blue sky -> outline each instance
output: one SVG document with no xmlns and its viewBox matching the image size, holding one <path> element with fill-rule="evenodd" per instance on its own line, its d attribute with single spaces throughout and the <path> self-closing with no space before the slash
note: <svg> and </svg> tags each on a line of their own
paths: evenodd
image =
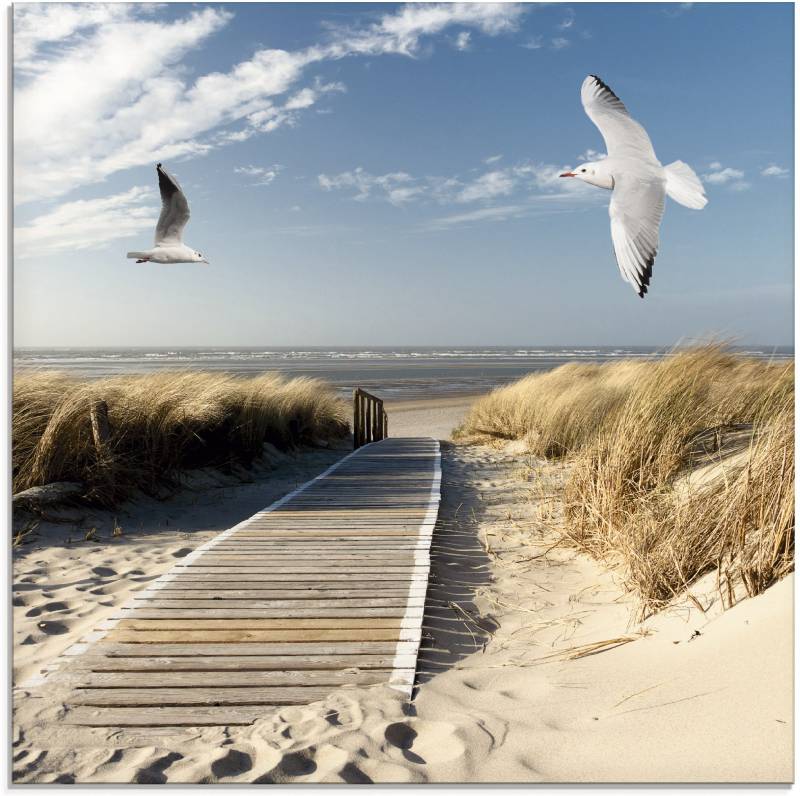
<svg viewBox="0 0 800 796">
<path fill-rule="evenodd" d="M 177 5 L 152 6 L 16 6 L 15 32 L 15 346 L 666 344 L 712 334 L 760 344 L 788 344 L 793 340 L 793 14 L 791 4 L 315 5 Z M 710 204 L 701 212 L 685 209 L 668 199 L 650 294 L 641 301 L 619 276 L 609 235 L 608 192 L 554 176 L 590 151 L 604 152 L 602 138 L 580 107 L 579 87 L 587 73 L 600 74 L 649 132 L 662 163 L 684 159 L 703 177 Z M 154 164 L 160 159 L 179 177 L 193 209 L 184 240 L 209 258 L 211 265 L 137 265 L 124 254 L 150 246 L 158 204 Z"/>
</svg>

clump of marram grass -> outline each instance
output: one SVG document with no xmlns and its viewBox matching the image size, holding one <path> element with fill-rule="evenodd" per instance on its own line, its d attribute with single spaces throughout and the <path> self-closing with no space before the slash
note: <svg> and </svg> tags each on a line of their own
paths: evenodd
<svg viewBox="0 0 800 796">
<path fill-rule="evenodd" d="M 264 442 L 282 449 L 304 442 L 337 438 L 347 434 L 346 406 L 324 383 L 308 378 L 285 379 L 272 373 L 251 379 L 216 373 L 184 371 L 83 380 L 45 372 L 18 375 L 14 381 L 12 451 L 13 485 L 14 492 L 55 481 L 78 481 L 87 485 L 86 495 L 100 504 L 114 505 L 136 488 L 156 493 L 182 471 L 191 467 L 249 465 L 262 454 Z M 100 452 L 95 446 L 90 419 L 91 407 L 101 400 L 108 406 L 109 436 Z"/>
<path fill-rule="evenodd" d="M 650 362 L 621 362 L 598 366 L 567 366 L 547 374 L 530 376 L 477 402 L 459 432 L 462 437 L 526 438 L 533 452 L 547 457 L 568 456 L 571 470 L 564 489 L 565 538 L 589 553 L 622 565 L 630 588 L 639 593 L 645 612 L 662 606 L 701 575 L 718 567 L 728 605 L 733 601 L 735 583 L 742 582 L 750 594 L 757 594 L 793 568 L 794 495 L 793 424 L 793 367 L 730 354 L 718 346 L 702 346 Z M 746 451 L 733 458 L 723 440 L 744 435 Z M 701 464 L 712 470 L 697 489 L 688 475 Z"/>
<path fill-rule="evenodd" d="M 570 363 L 548 372 L 526 376 L 517 382 L 493 391 L 476 402 L 455 434 L 456 438 L 471 440 L 502 439 L 526 439 L 531 452 L 544 457 L 559 457 L 576 450 L 593 438 L 599 430 L 619 409 L 626 399 L 630 385 L 647 363 L 627 361 L 600 365 Z"/>
</svg>

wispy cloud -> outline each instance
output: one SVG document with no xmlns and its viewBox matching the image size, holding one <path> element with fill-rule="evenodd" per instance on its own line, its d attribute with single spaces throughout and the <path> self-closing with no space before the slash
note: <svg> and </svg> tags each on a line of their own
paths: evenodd
<svg viewBox="0 0 800 796">
<path fill-rule="evenodd" d="M 556 37 L 551 40 L 551 45 L 552 49 L 558 50 L 563 49 L 569 46 L 570 42 L 568 38 L 562 37 Z"/>
<path fill-rule="evenodd" d="M 786 177 L 789 173 L 789 169 L 774 164 L 770 164 L 761 171 L 761 175 L 767 177 Z"/>
<path fill-rule="evenodd" d="M 670 8 L 662 9 L 662 13 L 667 16 L 674 18 L 686 13 L 692 9 L 695 3 L 691 2 L 682 2 L 680 3 L 671 3 L 669 7 Z"/>
<path fill-rule="evenodd" d="M 454 43 L 456 48 L 461 51 L 465 51 L 470 48 L 471 38 L 471 33 L 468 31 L 461 31 L 456 37 Z"/>
<path fill-rule="evenodd" d="M 53 254 L 64 251 L 80 251 L 101 247 L 114 240 L 132 236 L 154 228 L 158 215 L 158 207 L 149 203 L 156 199 L 154 189 L 143 186 L 136 186 L 125 192 L 97 199 L 75 201 L 62 204 L 54 210 L 37 217 L 26 225 L 15 229 L 14 234 L 15 256 L 22 258 Z"/>
<path fill-rule="evenodd" d="M 156 19 L 152 8 L 138 5 L 108 6 L 47 4 L 15 7 L 15 52 L 18 75 L 15 97 L 15 197 L 18 202 L 61 196 L 79 186 L 100 182 L 119 170 L 160 160 L 202 155 L 213 149 L 297 123 L 298 115 L 313 106 L 323 94 L 341 90 L 341 84 L 303 84 L 310 66 L 350 56 L 417 55 L 423 39 L 454 25 L 492 36 L 516 30 L 527 7 L 522 4 L 465 3 L 405 5 L 364 26 L 330 28 L 324 41 L 301 50 L 260 49 L 227 70 L 205 74 L 191 80 L 179 66 L 184 56 L 226 25 L 233 15 L 223 8 L 205 7 L 170 20 Z"/>
<path fill-rule="evenodd" d="M 359 201 L 363 201 L 378 193 L 394 205 L 401 205 L 406 203 L 416 196 L 423 190 L 421 186 L 416 185 L 412 177 L 404 172 L 397 172 L 380 175 L 374 175 L 359 167 L 354 170 L 335 175 L 319 174 L 318 179 L 319 186 L 328 191 L 350 189 L 354 191 L 353 198 Z"/>
<path fill-rule="evenodd" d="M 570 28 L 574 25 L 575 19 L 575 12 L 571 8 L 567 8 L 565 18 L 556 26 L 560 30 L 566 30 Z"/>
<path fill-rule="evenodd" d="M 502 154 L 493 155 L 488 157 L 483 160 L 484 164 L 489 165 L 497 162 L 501 160 L 503 156 Z"/>
<path fill-rule="evenodd" d="M 234 168 L 234 172 L 252 178 L 250 184 L 256 186 L 265 186 L 271 184 L 277 177 L 280 172 L 284 167 L 279 164 L 273 164 L 272 166 L 264 167 L 250 165 Z"/>
<path fill-rule="evenodd" d="M 576 157 L 578 161 L 594 161 L 601 160 L 607 157 L 607 153 L 600 152 L 593 149 L 589 148 Z"/>
<path fill-rule="evenodd" d="M 362 202 L 371 198 L 390 202 L 395 205 L 403 205 L 413 202 L 436 206 L 485 205 L 479 209 L 447 216 L 440 226 L 451 227 L 458 224 L 483 220 L 499 220 L 513 216 L 512 207 L 529 208 L 532 201 L 561 197 L 564 201 L 582 203 L 599 198 L 600 193 L 577 181 L 560 180 L 558 175 L 564 170 L 564 166 L 527 162 L 521 162 L 504 168 L 487 171 L 477 177 L 467 179 L 457 175 L 415 177 L 404 171 L 375 175 L 361 168 L 335 175 L 318 175 L 319 186 L 328 191 L 345 191 L 350 193 L 351 198 Z M 518 200 L 516 204 L 504 203 L 501 208 L 496 205 L 496 200 L 514 197 Z"/>
<path fill-rule="evenodd" d="M 520 46 L 526 49 L 535 50 L 540 49 L 544 47 L 544 40 L 541 35 L 537 35 L 532 37 L 522 44 Z"/>
<path fill-rule="evenodd" d="M 714 185 L 726 185 L 730 190 L 739 191 L 743 191 L 749 188 L 750 184 L 744 180 L 745 172 L 742 170 L 730 167 L 724 167 L 720 162 L 716 161 L 709 164 L 709 172 L 702 174 L 702 180 L 707 183 Z"/>
</svg>

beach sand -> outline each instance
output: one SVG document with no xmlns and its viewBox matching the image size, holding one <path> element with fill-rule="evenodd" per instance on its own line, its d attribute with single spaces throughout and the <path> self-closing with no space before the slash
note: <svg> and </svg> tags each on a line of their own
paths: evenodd
<svg viewBox="0 0 800 796">
<path fill-rule="evenodd" d="M 323 469 L 344 451 L 319 451 L 276 461 L 270 473 L 255 473 L 249 485 L 228 480 L 210 489 L 211 476 L 195 477 L 194 487 L 164 502 L 139 500 L 115 517 L 124 535 L 112 537 L 114 517 L 105 512 L 87 516 L 79 527 L 96 526 L 101 536 L 95 541 L 63 543 L 69 526 L 43 526 L 39 539 L 16 552 L 14 564 L 14 666 L 17 685 L 13 738 L 14 778 L 20 782 L 383 782 L 790 781 L 793 775 L 792 654 L 792 577 L 722 613 L 712 576 L 691 589 L 705 613 L 686 598 L 644 623 L 635 622 L 636 604 L 622 589 L 617 574 L 576 551 L 557 546 L 550 519 L 562 467 L 534 460 L 515 443 L 501 448 L 444 444 L 443 449 L 443 501 L 434 540 L 417 694 L 411 706 L 388 688 L 339 688 L 321 703 L 273 710 L 251 726 L 151 732 L 74 728 L 64 731 L 59 686 L 24 688 L 24 680 L 128 598 L 131 591 L 166 571 L 177 558 Z M 389 407 L 391 431 L 447 437 L 469 401 Z"/>
</svg>

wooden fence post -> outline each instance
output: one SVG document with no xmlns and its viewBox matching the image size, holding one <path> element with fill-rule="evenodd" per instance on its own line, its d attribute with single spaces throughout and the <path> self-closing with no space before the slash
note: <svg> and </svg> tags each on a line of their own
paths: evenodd
<svg viewBox="0 0 800 796">
<path fill-rule="evenodd" d="M 359 421 L 359 406 L 360 400 L 358 387 L 353 392 L 353 427 L 354 449 L 360 448 Z"/>
<path fill-rule="evenodd" d="M 101 400 L 97 400 L 92 403 L 90 410 L 90 414 L 93 438 L 96 450 L 100 456 L 103 453 L 110 434 L 108 419 L 108 408 L 106 402 Z"/>
</svg>

